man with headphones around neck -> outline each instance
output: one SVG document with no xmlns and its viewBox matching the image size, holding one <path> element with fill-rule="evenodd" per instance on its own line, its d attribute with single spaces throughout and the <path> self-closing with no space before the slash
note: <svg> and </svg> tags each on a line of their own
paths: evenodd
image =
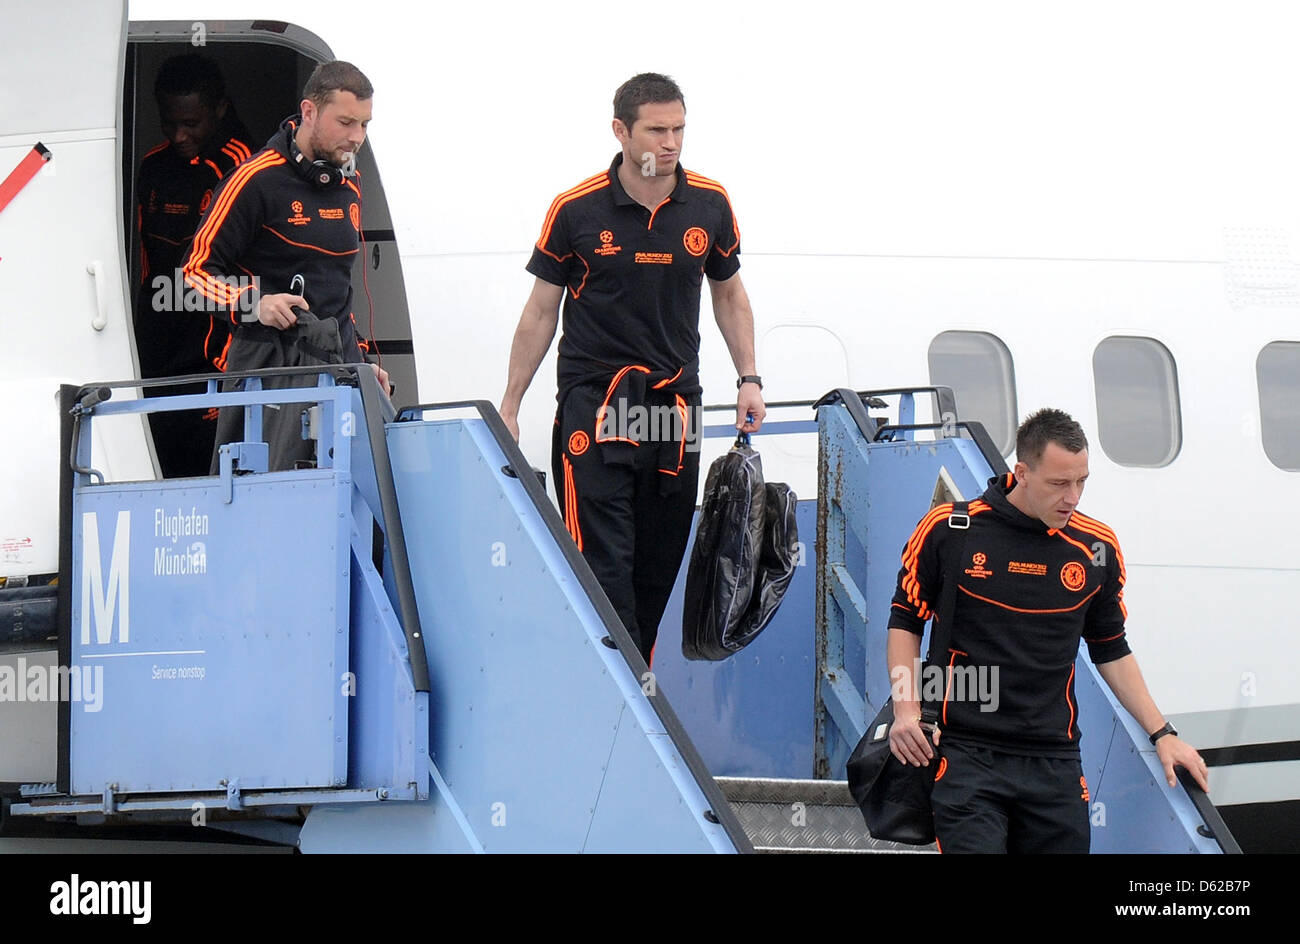
<svg viewBox="0 0 1300 944">
<path fill-rule="evenodd" d="M 233 333 L 224 367 L 231 372 L 262 368 L 365 362 L 370 344 L 358 334 L 352 311 L 352 265 L 360 250 L 361 183 L 354 164 L 371 118 L 373 86 L 353 64 L 336 60 L 318 65 L 304 88 L 300 114 L 286 120 L 262 150 L 247 160 L 215 191 L 184 267 L 185 281 L 228 315 Z M 264 410 L 271 471 L 313 461 L 314 442 L 302 440 L 298 409 Z M 242 409 L 227 409 L 218 420 L 217 445 L 242 439 Z M 382 389 L 390 390 L 387 373 L 372 363 Z M 304 287 L 294 291 L 296 276 Z"/>
</svg>

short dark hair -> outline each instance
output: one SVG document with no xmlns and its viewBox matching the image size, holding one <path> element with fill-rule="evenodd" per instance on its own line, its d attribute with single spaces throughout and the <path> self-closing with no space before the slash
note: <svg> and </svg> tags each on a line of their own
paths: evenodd
<svg viewBox="0 0 1300 944">
<path fill-rule="evenodd" d="M 215 110 L 226 98 L 226 86 L 220 69 L 214 61 L 197 53 L 187 53 L 172 57 L 163 62 L 155 78 L 154 95 L 160 107 L 164 106 L 164 99 L 172 97 L 182 97 L 197 93 L 202 103 Z"/>
<path fill-rule="evenodd" d="M 355 65 L 345 61 L 336 60 L 319 64 L 312 73 L 303 90 L 303 99 L 309 99 L 319 108 L 329 103 L 337 90 L 351 93 L 359 100 L 369 100 L 373 95 L 373 87 L 368 79 Z"/>
<path fill-rule="evenodd" d="M 678 85 L 670 77 L 657 73 L 641 73 L 624 82 L 616 91 L 613 102 L 614 110 L 614 117 L 621 121 L 630 131 L 638 116 L 640 105 L 651 104 L 679 102 L 685 107 L 684 98 Z"/>
<path fill-rule="evenodd" d="M 1065 412 L 1051 408 L 1043 408 L 1027 417 L 1018 429 L 1016 439 L 1016 458 L 1033 468 L 1040 460 L 1048 444 L 1054 442 L 1074 455 L 1088 448 L 1088 442 L 1081 425 Z"/>
</svg>

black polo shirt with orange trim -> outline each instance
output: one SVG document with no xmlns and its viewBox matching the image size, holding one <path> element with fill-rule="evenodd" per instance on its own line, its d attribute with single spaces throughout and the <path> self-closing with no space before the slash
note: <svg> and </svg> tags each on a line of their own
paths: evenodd
<svg viewBox="0 0 1300 944">
<path fill-rule="evenodd" d="M 930 657 L 962 671 L 960 690 L 955 676 L 945 698 L 942 681 L 938 685 L 941 706 L 940 724 L 945 734 L 1015 753 L 1066 757 L 1077 754 L 1080 734 L 1074 688 L 1075 662 L 1081 638 L 1086 641 L 1092 661 L 1097 664 L 1120 659 L 1131 652 L 1125 638 L 1124 563 L 1116 536 L 1105 524 L 1076 511 L 1064 528 L 1054 529 L 1020 511 L 1006 498 L 1015 481 L 1011 475 L 991 480 L 985 493 L 970 505 L 970 525 L 962 554 L 949 652 Z M 920 634 L 938 606 L 944 580 L 952 570 L 951 549 L 961 532 L 947 526 L 951 504 L 938 506 L 920 522 L 906 545 L 887 626 Z"/>
<path fill-rule="evenodd" d="M 684 395 L 699 394 L 698 363 L 701 288 L 704 276 L 722 282 L 739 270 L 739 231 L 727 192 L 717 182 L 677 167 L 677 182 L 671 194 L 653 212 L 630 198 L 617 176 L 622 153 L 617 154 L 610 168 L 558 196 L 551 207 L 526 270 L 547 282 L 567 288 L 558 361 L 559 399 L 577 384 L 608 381 L 622 367 L 637 364 L 671 375 L 681 370 L 673 389 Z"/>
<path fill-rule="evenodd" d="M 218 188 L 197 232 L 184 271 L 187 283 L 228 314 L 236 336 L 265 335 L 276 330 L 257 323 L 254 311 L 248 321 L 251 278 L 256 278 L 260 294 L 288 293 L 294 274 L 303 275 L 309 309 L 320 318 L 338 320 L 345 361 L 360 362 L 367 345 L 357 334 L 352 312 L 352 268 L 360 249 L 361 195 L 359 175 L 320 188 L 292 167 L 288 141 L 299 119 L 288 119 L 262 149 L 238 167 Z"/>
</svg>

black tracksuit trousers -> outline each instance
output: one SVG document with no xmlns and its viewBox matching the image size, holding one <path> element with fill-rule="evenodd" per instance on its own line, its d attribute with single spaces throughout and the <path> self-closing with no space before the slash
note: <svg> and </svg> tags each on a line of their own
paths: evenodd
<svg viewBox="0 0 1300 944">
<path fill-rule="evenodd" d="M 595 417 L 605 391 L 584 385 L 568 392 L 557 413 L 553 436 L 552 467 L 555 489 L 567 528 L 648 665 L 651 661 L 659 625 L 687 548 L 696 500 L 699 466 L 699 450 L 686 449 L 674 491 L 663 495 L 666 473 L 658 471 L 663 453 L 656 441 L 637 446 L 633 465 L 607 463 L 601 446 L 595 442 Z"/>
<path fill-rule="evenodd" d="M 942 853 L 1009 853 L 1013 854 L 1088 853 L 1090 844 L 1089 797 L 1079 758 L 1053 758 L 1021 755 L 998 751 L 945 735 L 939 744 L 942 756 L 932 795 L 936 834 Z"/>
</svg>

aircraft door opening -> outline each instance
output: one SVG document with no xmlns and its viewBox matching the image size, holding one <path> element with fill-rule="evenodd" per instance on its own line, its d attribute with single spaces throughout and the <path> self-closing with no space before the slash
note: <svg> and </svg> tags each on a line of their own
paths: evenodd
<svg viewBox="0 0 1300 944">
<path fill-rule="evenodd" d="M 286 118 L 298 111 L 303 87 L 317 63 L 334 58 L 327 44 L 311 33 L 293 25 L 271 21 L 149 22 L 129 24 L 123 106 L 122 190 L 124 226 L 131 279 L 131 295 L 137 309 L 144 305 L 156 311 L 160 306 L 151 299 L 184 297 L 185 289 L 166 293 L 175 272 L 146 271 L 141 245 L 141 215 L 152 194 L 139 191 L 141 160 L 166 141 L 154 90 L 159 71 L 172 57 L 196 53 L 216 64 L 224 81 L 229 107 L 241 122 L 252 154 L 261 149 Z M 367 140 L 356 161 L 362 195 L 361 258 L 353 267 L 353 311 L 359 334 L 371 341 L 371 352 L 378 355 L 395 385 L 394 401 L 412 402 L 418 399 L 415 362 L 401 261 L 371 141 Z M 135 325 L 138 338 L 152 328 L 146 325 Z"/>
</svg>

